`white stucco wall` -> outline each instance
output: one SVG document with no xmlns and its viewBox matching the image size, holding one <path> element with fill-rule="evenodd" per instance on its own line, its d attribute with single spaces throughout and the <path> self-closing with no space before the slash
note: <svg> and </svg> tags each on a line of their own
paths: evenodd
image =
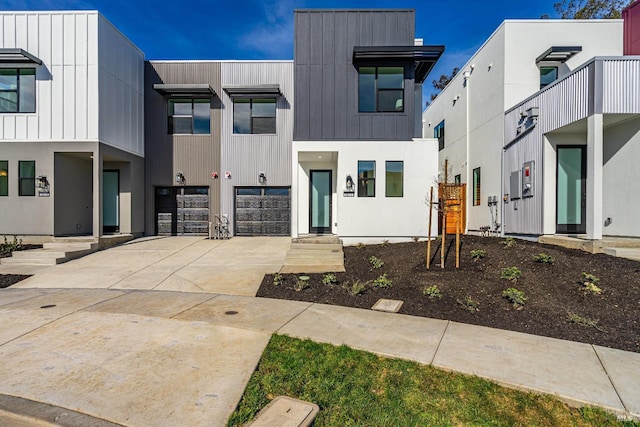
<svg viewBox="0 0 640 427">
<path fill-rule="evenodd" d="M 308 211 L 309 207 L 309 169 L 333 169 L 333 194 L 332 231 L 348 242 L 405 239 L 427 236 L 429 188 L 434 185 L 435 198 L 437 194 L 437 139 L 422 139 L 412 141 L 355 141 L 335 142 L 331 141 L 311 142 L 293 142 L 293 168 L 294 172 L 292 190 L 292 232 L 293 236 L 309 233 Z M 347 175 L 351 175 L 357 185 L 358 160 L 376 161 L 376 196 L 371 198 L 357 197 L 357 189 L 353 197 L 344 196 Z M 385 197 L 385 161 L 404 161 L 403 197 Z M 321 152 L 329 154 L 330 161 L 316 162 L 298 162 L 299 154 L 306 152 Z M 437 219 L 434 214 L 432 229 L 434 236 L 437 231 Z"/>
</svg>

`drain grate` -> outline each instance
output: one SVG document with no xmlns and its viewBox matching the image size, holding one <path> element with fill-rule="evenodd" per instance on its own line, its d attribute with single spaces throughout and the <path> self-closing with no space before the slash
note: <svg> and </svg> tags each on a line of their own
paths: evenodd
<svg viewBox="0 0 640 427">
<path fill-rule="evenodd" d="M 52 308 L 58 306 L 55 304 L 47 304 L 49 305 L 44 305 L 39 308 L 43 309 Z"/>
<path fill-rule="evenodd" d="M 225 314 L 228 315 L 234 315 L 238 314 L 238 311 L 230 310 L 228 311 L 226 311 Z"/>
</svg>

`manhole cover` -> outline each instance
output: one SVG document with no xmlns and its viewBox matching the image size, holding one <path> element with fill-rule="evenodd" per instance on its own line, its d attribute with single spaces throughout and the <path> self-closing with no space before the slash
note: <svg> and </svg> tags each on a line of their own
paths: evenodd
<svg viewBox="0 0 640 427">
<path fill-rule="evenodd" d="M 239 313 L 237 311 L 229 310 L 230 311 L 226 311 L 225 314 L 228 315 L 234 315 Z"/>
<path fill-rule="evenodd" d="M 47 304 L 49 305 L 44 305 L 39 308 L 43 309 L 56 307 L 56 304 Z"/>
</svg>

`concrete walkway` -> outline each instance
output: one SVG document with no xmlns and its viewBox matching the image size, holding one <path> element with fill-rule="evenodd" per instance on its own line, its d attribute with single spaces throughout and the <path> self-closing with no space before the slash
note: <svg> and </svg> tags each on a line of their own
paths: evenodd
<svg viewBox="0 0 640 427">
<path fill-rule="evenodd" d="M 276 333 L 357 348 L 392 357 L 407 359 L 449 370 L 489 378 L 507 386 L 553 394 L 572 404 L 594 404 L 622 415 L 640 416 L 640 354 L 602 347 L 434 319 L 308 303 L 257 298 L 213 292 L 216 282 L 197 274 L 197 262 L 211 266 L 217 245 L 204 252 L 196 241 L 167 239 L 137 247 L 147 249 L 114 248 L 97 254 L 115 258 L 113 268 L 94 271 L 80 260 L 43 270 L 19 286 L 0 291 L 0 355 L 4 363 L 0 375 L 0 393 L 77 411 L 95 418 L 122 425 L 224 425 L 240 399 L 247 382 L 272 334 Z M 268 272 L 277 271 L 268 255 L 269 241 L 254 246 L 257 263 L 250 265 L 238 250 L 236 259 L 254 273 L 259 265 Z M 193 267 L 191 278 L 185 281 L 186 292 L 180 292 L 178 277 L 183 279 Z M 35 405 L 21 405 L 36 411 L 22 415 L 44 418 Z M 164 286 L 173 286 L 172 292 L 147 290 Z M 136 283 L 140 290 L 127 289 L 122 283 Z M 108 253 L 125 253 L 129 261 Z M 64 275 L 55 270 L 75 266 Z M 194 286 L 205 288 L 208 292 L 193 292 Z M 275 253 L 282 242 L 272 241 Z M 248 292 L 249 285 L 239 292 Z"/>
</svg>

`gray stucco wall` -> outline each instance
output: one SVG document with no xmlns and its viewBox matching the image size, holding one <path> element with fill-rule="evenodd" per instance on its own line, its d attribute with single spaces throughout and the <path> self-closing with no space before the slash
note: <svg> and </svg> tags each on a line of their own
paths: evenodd
<svg viewBox="0 0 640 427">
<path fill-rule="evenodd" d="M 414 67 L 405 66 L 405 86 L 404 111 L 387 113 L 358 113 L 358 71 L 352 62 L 353 46 L 412 46 L 414 42 L 415 11 L 408 10 L 296 10 L 295 15 L 294 63 L 295 70 L 294 140 L 406 140 L 421 136 L 420 127 L 415 125 L 416 116 L 416 107 L 420 102 L 415 103 Z"/>
</svg>

